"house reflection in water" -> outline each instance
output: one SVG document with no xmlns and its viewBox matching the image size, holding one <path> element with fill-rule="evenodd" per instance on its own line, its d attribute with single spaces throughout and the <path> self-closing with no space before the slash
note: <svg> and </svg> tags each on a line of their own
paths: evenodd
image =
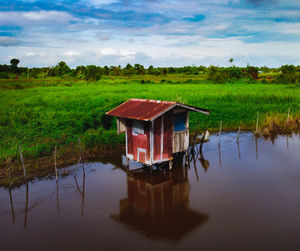
<svg viewBox="0 0 300 251">
<path fill-rule="evenodd" d="M 194 230 L 208 220 L 208 215 L 196 211 L 189 208 L 189 194 L 190 188 L 188 180 L 187 171 L 186 167 L 178 167 L 169 172 L 165 173 L 158 171 L 151 174 L 148 168 L 140 168 L 127 173 L 127 184 L 128 198 L 124 199 L 120 201 L 120 214 L 111 216 L 113 218 L 134 230 L 140 232 L 149 238 L 162 239 L 172 241 L 179 241 L 190 232 Z"/>
</svg>

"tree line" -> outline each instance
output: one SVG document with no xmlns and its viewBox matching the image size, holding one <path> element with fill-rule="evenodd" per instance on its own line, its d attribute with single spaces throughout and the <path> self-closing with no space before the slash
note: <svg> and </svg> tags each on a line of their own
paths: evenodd
<svg viewBox="0 0 300 251">
<path fill-rule="evenodd" d="M 147 68 L 140 64 L 136 64 L 132 65 L 128 63 L 125 67 L 117 66 L 106 66 L 102 67 L 94 65 L 78 66 L 72 70 L 64 61 L 59 62 L 55 67 L 36 67 L 32 68 L 22 67 L 17 67 L 21 60 L 17 59 L 10 59 L 10 65 L 0 65 L 0 78 L 5 79 L 23 77 L 31 78 L 50 77 L 72 77 L 85 80 L 94 81 L 98 81 L 104 76 L 121 76 L 144 75 L 149 75 L 162 76 L 168 74 L 180 74 L 191 75 L 206 74 L 208 80 L 219 83 L 246 78 L 253 80 L 259 79 L 259 73 L 274 73 L 274 77 L 270 79 L 262 74 L 261 74 L 264 81 L 272 81 L 278 83 L 288 82 L 291 83 L 300 83 L 300 66 L 290 65 L 286 65 L 276 68 L 270 68 L 265 66 L 261 67 L 257 67 L 248 65 L 245 67 L 237 67 L 233 65 L 233 61 L 232 57 L 229 61 L 232 65 L 228 67 L 211 66 L 207 67 L 202 65 L 198 66 L 170 67 L 155 67 L 151 65 Z"/>
</svg>

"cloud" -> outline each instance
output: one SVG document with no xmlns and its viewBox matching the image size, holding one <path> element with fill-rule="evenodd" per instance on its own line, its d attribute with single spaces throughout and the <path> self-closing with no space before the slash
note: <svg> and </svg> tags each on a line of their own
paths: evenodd
<svg viewBox="0 0 300 251">
<path fill-rule="evenodd" d="M 61 24 L 66 24 L 75 19 L 72 15 L 66 12 L 56 11 L 27 11 L 29 12 L 21 11 L 4 11 L 0 12 L 0 25 L 5 26 L 21 26 L 32 25 L 37 26 L 44 25 L 46 24 L 51 26 L 52 25 L 58 24 L 63 25 Z"/>
<path fill-rule="evenodd" d="M 19 44 L 20 44 L 21 41 L 13 37 L 5 36 L 0 36 L 0 46 L 15 46 Z"/>
<path fill-rule="evenodd" d="M 25 66 L 53 65 L 62 60 L 73 66 L 85 64 L 107 65 L 133 63 L 162 65 L 221 64 L 228 64 L 229 57 L 234 57 L 235 63 L 240 65 L 253 64 L 265 64 L 300 63 L 299 45 L 300 35 L 300 2 L 289 0 L 282 1 L 268 0 L 191 0 L 187 1 L 171 0 L 137 0 L 133 1 L 123 0 L 72 0 L 55 0 L 51 1 L 31 0 L 16 1 L 0 0 L 3 7 L 0 13 L 0 63 L 6 63 L 9 56 L 18 57 Z"/>
<path fill-rule="evenodd" d="M 71 50 L 64 52 L 63 55 L 69 57 L 78 56 L 83 55 L 78 51 L 74 51 Z"/>
</svg>

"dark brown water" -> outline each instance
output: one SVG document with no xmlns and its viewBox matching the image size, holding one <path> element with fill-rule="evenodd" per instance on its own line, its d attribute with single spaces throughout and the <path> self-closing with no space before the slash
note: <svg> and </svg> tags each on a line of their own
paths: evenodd
<svg viewBox="0 0 300 251">
<path fill-rule="evenodd" d="M 260 138 L 256 140 L 251 134 L 242 134 L 238 148 L 234 133 L 222 136 L 219 152 L 217 136 L 212 136 L 210 142 L 205 144 L 203 150 L 203 158 L 199 155 L 192 159 L 189 168 L 179 164 L 170 172 L 156 171 L 152 174 L 135 163 L 130 163 L 131 169 L 137 169 L 126 174 L 124 166 L 126 162 L 121 153 L 112 154 L 100 163 L 84 163 L 84 170 L 79 165 L 75 179 L 74 166 L 61 171 L 57 185 L 54 178 L 45 178 L 11 190 L 11 197 L 8 189 L 0 188 L 0 250 L 59 250 L 82 249 L 115 250 L 175 250 L 194 249 L 201 250 L 300 250 L 300 137 L 295 135 L 293 137 L 279 136 L 273 143 Z M 67 171 L 71 174 L 65 176 L 61 175 Z"/>
</svg>

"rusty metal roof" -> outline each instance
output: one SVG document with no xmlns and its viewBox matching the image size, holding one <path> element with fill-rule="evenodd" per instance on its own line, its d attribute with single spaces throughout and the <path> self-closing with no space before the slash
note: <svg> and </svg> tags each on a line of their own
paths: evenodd
<svg viewBox="0 0 300 251">
<path fill-rule="evenodd" d="M 151 100 L 143 99 L 130 99 L 119 106 L 108 112 L 105 114 L 117 117 L 134 119 L 139 120 L 148 121 L 152 121 L 164 113 L 177 106 L 184 108 L 191 111 L 200 112 L 205 114 L 209 114 L 209 110 L 187 105 L 181 103 L 168 101 Z"/>
</svg>

